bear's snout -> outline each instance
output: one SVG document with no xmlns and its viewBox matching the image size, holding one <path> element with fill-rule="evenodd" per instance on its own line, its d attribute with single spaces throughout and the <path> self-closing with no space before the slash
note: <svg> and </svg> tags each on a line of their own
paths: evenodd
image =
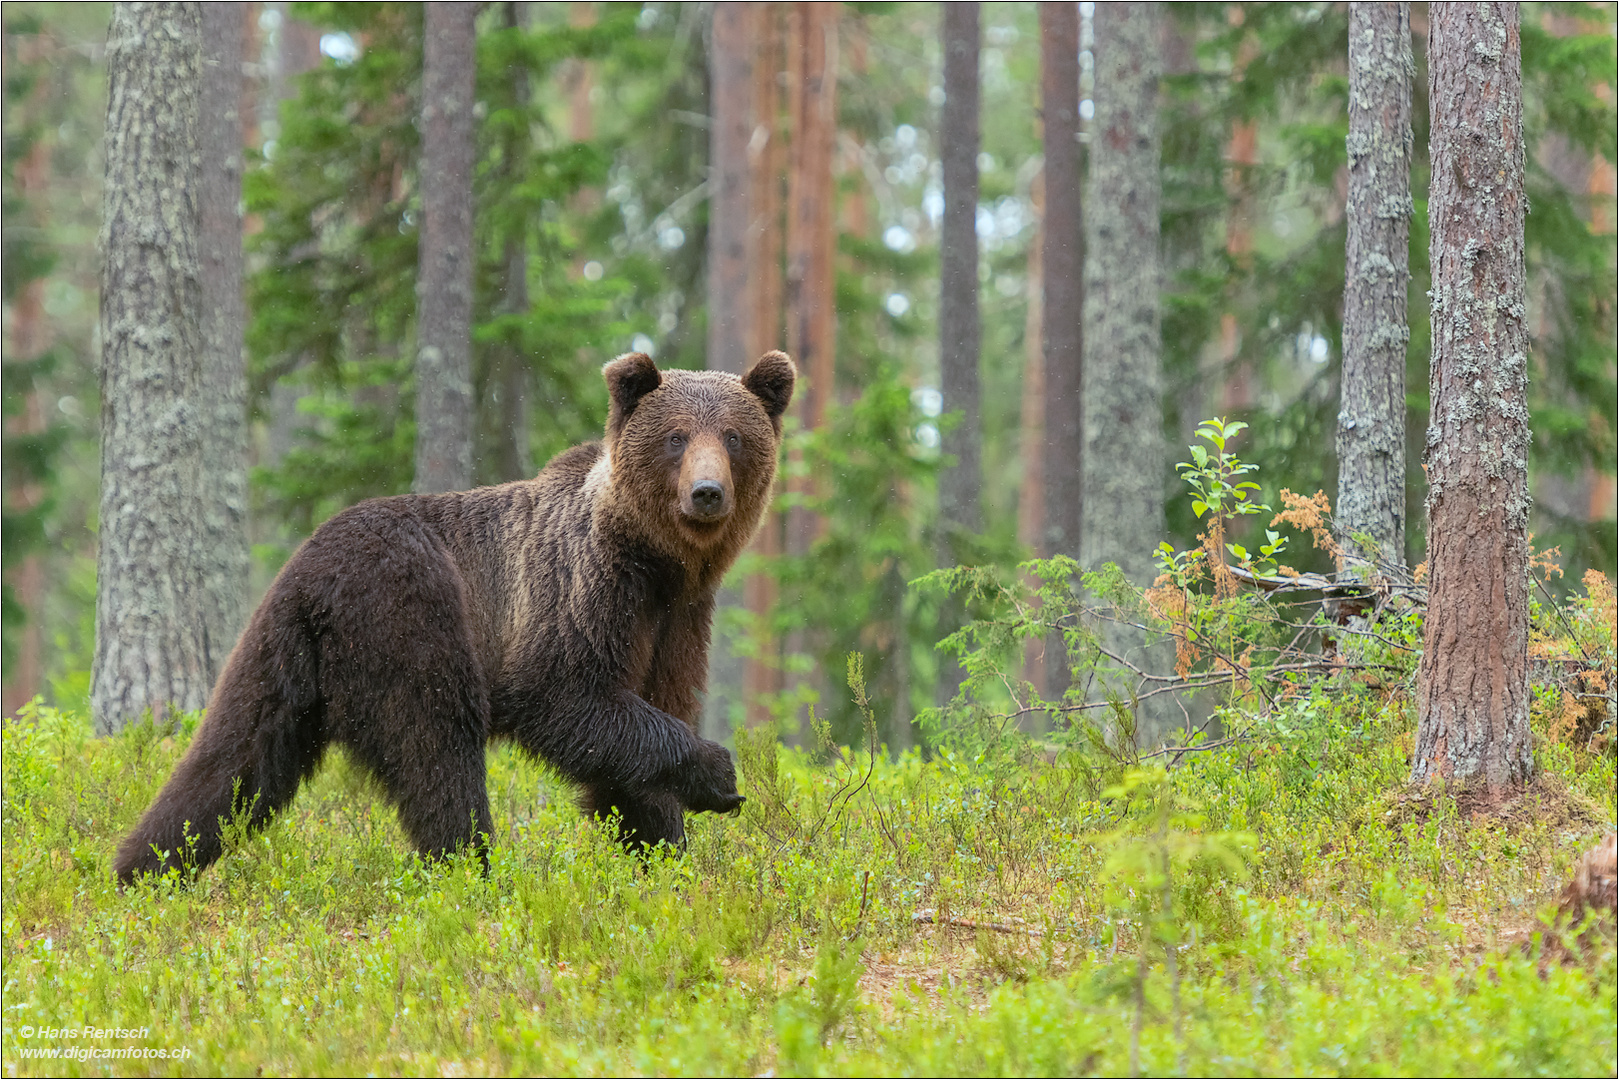
<svg viewBox="0 0 1619 1080">
<path fill-rule="evenodd" d="M 724 488 L 714 481 L 706 480 L 695 484 L 691 493 L 693 507 L 697 516 L 709 518 L 721 515 L 724 510 Z"/>
<path fill-rule="evenodd" d="M 728 516 L 732 510 L 731 481 L 729 457 L 717 437 L 700 436 L 694 440 L 683 456 L 680 479 L 681 511 L 687 517 L 704 524 L 717 522 Z"/>
</svg>

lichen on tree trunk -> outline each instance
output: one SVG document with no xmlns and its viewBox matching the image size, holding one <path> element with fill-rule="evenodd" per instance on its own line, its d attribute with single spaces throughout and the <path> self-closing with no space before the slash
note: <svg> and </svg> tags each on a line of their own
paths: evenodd
<svg viewBox="0 0 1619 1080">
<path fill-rule="evenodd" d="M 1161 9 L 1154 2 L 1097 6 L 1094 21 L 1096 80 L 1085 219 L 1084 369 L 1085 509 L 1081 522 L 1080 560 L 1089 569 L 1113 561 L 1137 586 L 1151 585 L 1157 572 L 1152 553 L 1165 534 L 1164 490 L 1168 461 L 1163 439 L 1159 243 L 1160 174 L 1157 111 Z M 1130 653 L 1138 664 L 1145 660 L 1143 635 L 1131 627 L 1110 623 L 1101 629 L 1108 648 Z M 1142 735 L 1158 735 L 1179 711 L 1161 697 L 1159 707 L 1148 710 Z M 1110 689 L 1123 696 L 1124 686 Z"/>
<path fill-rule="evenodd" d="M 1427 441 L 1430 591 L 1418 688 L 1419 722 L 1411 779 L 1480 782 L 1497 791 L 1528 780 L 1532 766 L 1529 736 L 1527 520 L 1530 505 L 1525 468 L 1530 436 L 1526 394 L 1528 338 L 1525 307 L 1524 218 L 1526 214 L 1519 27 L 1516 5 L 1457 3 L 1431 7 L 1430 72 L 1432 184 L 1430 198 L 1433 344 L 1430 419 Z"/>
<path fill-rule="evenodd" d="M 1406 302 L 1409 268 L 1410 165 L 1412 156 L 1411 81 L 1414 72 L 1408 3 L 1355 3 L 1350 5 L 1347 235 L 1343 327 L 1343 358 L 1337 438 L 1339 478 L 1336 518 L 1340 543 L 1349 553 L 1359 550 L 1352 537 L 1366 536 L 1379 562 L 1398 565 L 1405 562 L 1405 370 L 1409 331 Z"/>
<path fill-rule="evenodd" d="M 108 106 L 101 248 L 101 483 L 97 573 L 96 640 L 90 703 L 97 732 L 107 734 L 152 710 L 201 708 L 210 689 L 204 517 L 201 495 L 202 431 L 212 419 L 202 407 L 202 299 L 197 238 L 198 106 L 202 16 L 199 3 L 116 4 L 108 40 Z"/>
</svg>

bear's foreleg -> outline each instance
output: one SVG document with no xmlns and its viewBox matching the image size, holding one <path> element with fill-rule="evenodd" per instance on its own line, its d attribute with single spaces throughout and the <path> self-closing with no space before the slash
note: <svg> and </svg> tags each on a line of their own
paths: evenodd
<svg viewBox="0 0 1619 1080">
<path fill-rule="evenodd" d="M 513 734 L 531 752 L 543 758 L 566 777 L 588 788 L 587 807 L 601 816 L 616 806 L 624 820 L 641 834 L 677 843 L 678 835 L 668 823 L 673 816 L 668 806 L 672 802 L 687 810 L 725 812 L 738 808 L 744 800 L 737 792 L 735 772 L 729 752 L 718 744 L 696 736 L 684 722 L 653 706 L 637 695 L 623 689 L 577 702 L 568 713 L 520 726 Z"/>
</svg>

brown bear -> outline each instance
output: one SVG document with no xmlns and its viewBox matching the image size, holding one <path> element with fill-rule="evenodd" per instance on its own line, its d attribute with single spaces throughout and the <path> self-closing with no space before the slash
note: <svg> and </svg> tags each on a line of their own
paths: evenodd
<svg viewBox="0 0 1619 1080">
<path fill-rule="evenodd" d="M 583 787 L 583 805 L 602 818 L 617 814 L 620 839 L 632 850 L 684 841 L 683 810 L 727 812 L 741 805 L 729 752 L 696 734 L 716 589 L 753 534 L 767 505 L 796 369 L 785 354 L 771 351 L 744 374 L 660 370 L 642 353 L 623 355 L 603 368 L 611 399 L 605 439 L 562 452 L 535 479 L 459 493 L 379 497 L 343 511 L 318 528 L 282 569 L 228 659 L 199 732 L 165 787 L 118 851 L 114 869 L 121 883 L 174 866 L 206 867 L 221 855 L 221 820 L 241 811 L 257 827 L 286 805 L 334 742 L 378 777 L 416 848 L 429 857 L 467 846 L 482 853 L 492 825 L 486 789 L 485 745 L 490 738 L 510 738 Z"/>
</svg>

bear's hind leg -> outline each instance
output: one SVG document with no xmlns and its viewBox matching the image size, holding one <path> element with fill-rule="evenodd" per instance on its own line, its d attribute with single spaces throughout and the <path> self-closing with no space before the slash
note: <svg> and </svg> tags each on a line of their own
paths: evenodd
<svg viewBox="0 0 1619 1080">
<path fill-rule="evenodd" d="M 474 747 L 468 746 L 448 755 L 441 746 L 437 757 L 413 760 L 409 755 L 374 769 L 396 806 L 401 825 L 423 857 L 436 860 L 456 851 L 475 851 L 488 872 L 488 842 L 494 832 L 486 785 L 486 764 L 482 740 Z"/>
<path fill-rule="evenodd" d="M 370 533 L 386 537 L 387 543 L 373 551 L 364 547 L 368 533 L 355 536 L 354 543 L 371 556 L 363 575 L 342 582 L 347 593 L 333 601 L 333 627 L 324 640 L 323 669 L 329 672 L 331 732 L 381 783 L 397 809 L 401 825 L 424 857 L 437 858 L 460 849 L 477 850 L 487 866 L 486 845 L 493 828 L 486 789 L 486 749 L 490 711 L 485 677 L 473 645 L 466 589 L 456 566 L 440 542 L 413 519 L 380 519 Z"/>
<path fill-rule="evenodd" d="M 616 813 L 619 842 L 630 852 L 643 855 L 660 843 L 666 843 L 678 851 L 685 848 L 684 818 L 683 807 L 678 797 L 669 792 L 647 791 L 635 795 L 600 784 L 585 787 L 581 801 L 582 807 L 600 820 L 609 820 Z"/>
</svg>

